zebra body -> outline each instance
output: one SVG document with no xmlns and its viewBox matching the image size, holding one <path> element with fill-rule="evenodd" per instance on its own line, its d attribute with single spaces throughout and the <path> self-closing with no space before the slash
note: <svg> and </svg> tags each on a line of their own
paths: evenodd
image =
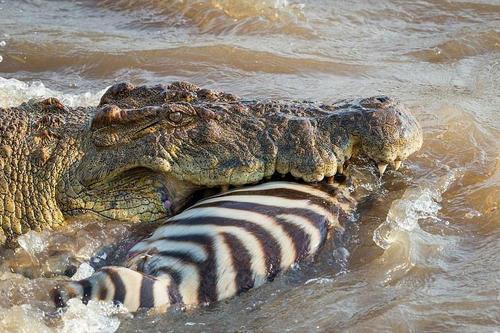
<svg viewBox="0 0 500 333">
<path fill-rule="evenodd" d="M 203 200 L 179 214 L 170 218 L 164 225 L 155 230 L 151 236 L 138 243 L 129 250 L 127 267 L 110 266 L 103 268 L 87 279 L 69 283 L 56 289 L 54 296 L 56 304 L 63 306 L 68 298 L 81 297 L 85 303 L 91 299 L 122 303 L 132 313 L 140 308 L 165 308 L 174 304 L 182 304 L 189 307 L 209 303 L 236 295 L 274 279 L 277 274 L 288 269 L 294 264 L 317 253 L 331 228 L 340 228 L 339 219 L 346 218 L 354 208 L 355 202 L 347 193 L 313 186 L 287 182 L 270 182 L 263 184 L 231 191 Z"/>
</svg>

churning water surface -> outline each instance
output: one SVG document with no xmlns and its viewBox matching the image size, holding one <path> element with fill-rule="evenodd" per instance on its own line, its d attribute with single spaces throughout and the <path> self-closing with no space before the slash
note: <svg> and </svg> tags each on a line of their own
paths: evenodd
<svg viewBox="0 0 500 333">
<path fill-rule="evenodd" d="M 0 0 L 0 107 L 13 106 L 34 97 L 57 96 L 69 105 L 95 105 L 106 87 L 118 81 L 130 81 L 135 84 L 154 84 L 186 79 L 205 87 L 225 90 L 247 98 L 292 98 L 330 102 L 341 98 L 385 94 L 397 97 L 409 106 L 424 128 L 424 146 L 398 172 L 390 171 L 380 180 L 375 177 L 371 166 L 360 170 L 364 179 L 358 186 L 368 194 L 353 225 L 338 247 L 327 248 L 315 264 L 305 265 L 259 289 L 215 305 L 188 312 L 173 310 L 165 314 L 140 314 L 133 317 L 123 309 L 95 303 L 87 307 L 75 300 L 64 314 L 54 315 L 44 297 L 52 281 L 45 273 L 57 270 L 60 257 L 52 258 L 51 253 L 72 252 L 81 277 L 93 271 L 88 262 L 100 247 L 131 234 L 123 224 L 75 221 L 64 231 L 26 234 L 21 240 L 22 248 L 15 253 L 5 251 L 0 269 L 0 327 L 6 332 L 145 331 L 275 331 L 279 332 L 382 331 L 496 332 L 500 330 L 500 219 L 499 207 L 500 53 L 500 3 L 495 0 L 448 1 L 444 0 L 289 1 L 201 0 L 97 0 L 65 1 L 33 0 Z"/>
</svg>

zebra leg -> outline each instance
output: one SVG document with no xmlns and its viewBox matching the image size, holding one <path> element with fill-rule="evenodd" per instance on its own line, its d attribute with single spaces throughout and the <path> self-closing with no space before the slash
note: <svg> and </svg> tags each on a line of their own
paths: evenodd
<svg viewBox="0 0 500 333">
<path fill-rule="evenodd" d="M 63 283 L 55 288 L 52 293 L 52 297 L 56 307 L 65 307 L 68 300 L 72 298 L 79 298 L 86 304 L 90 300 L 112 301 L 116 304 L 123 304 L 130 312 L 134 312 L 141 308 L 148 309 L 166 309 L 171 305 L 182 302 L 176 284 L 167 276 L 155 277 L 138 272 L 125 267 L 113 266 L 109 266 L 101 269 L 88 278 L 79 281 Z"/>
</svg>

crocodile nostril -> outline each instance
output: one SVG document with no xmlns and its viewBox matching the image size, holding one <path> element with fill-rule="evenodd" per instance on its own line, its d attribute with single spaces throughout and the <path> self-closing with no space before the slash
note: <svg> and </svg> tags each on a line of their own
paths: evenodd
<svg viewBox="0 0 500 333">
<path fill-rule="evenodd" d="M 361 104 L 362 107 L 367 108 L 381 110 L 385 109 L 392 104 L 391 102 L 391 98 L 387 96 L 383 95 L 379 95 L 381 96 L 376 96 L 368 98 L 361 100 L 360 104 Z"/>
<path fill-rule="evenodd" d="M 390 98 L 387 96 L 377 96 L 376 99 L 378 101 L 381 103 L 385 103 L 385 102 L 389 101 Z"/>
<path fill-rule="evenodd" d="M 108 89 L 108 91 L 111 95 L 115 96 L 120 94 L 122 93 L 126 93 L 131 91 L 135 88 L 131 83 L 125 82 L 120 82 L 122 83 L 115 84 Z"/>
</svg>

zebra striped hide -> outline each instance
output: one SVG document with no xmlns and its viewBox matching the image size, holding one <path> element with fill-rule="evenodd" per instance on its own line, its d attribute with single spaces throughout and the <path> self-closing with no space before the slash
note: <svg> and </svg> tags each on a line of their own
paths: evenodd
<svg viewBox="0 0 500 333">
<path fill-rule="evenodd" d="M 121 303 L 131 312 L 144 308 L 164 309 L 174 304 L 180 304 L 189 307 L 206 304 L 237 295 L 274 279 L 277 274 L 287 270 L 296 263 L 316 254 L 326 240 L 329 230 L 339 228 L 355 208 L 356 202 L 348 193 L 325 185 L 309 185 L 287 182 L 271 182 L 230 191 L 203 200 L 179 214 L 168 219 L 165 224 L 154 231 L 152 235 L 133 246 L 129 252 L 127 267 L 110 266 L 100 269 L 89 278 L 76 282 L 68 282 L 57 287 L 52 295 L 58 308 L 64 306 L 69 298 L 78 297 L 84 301 L 99 300 Z"/>
</svg>

